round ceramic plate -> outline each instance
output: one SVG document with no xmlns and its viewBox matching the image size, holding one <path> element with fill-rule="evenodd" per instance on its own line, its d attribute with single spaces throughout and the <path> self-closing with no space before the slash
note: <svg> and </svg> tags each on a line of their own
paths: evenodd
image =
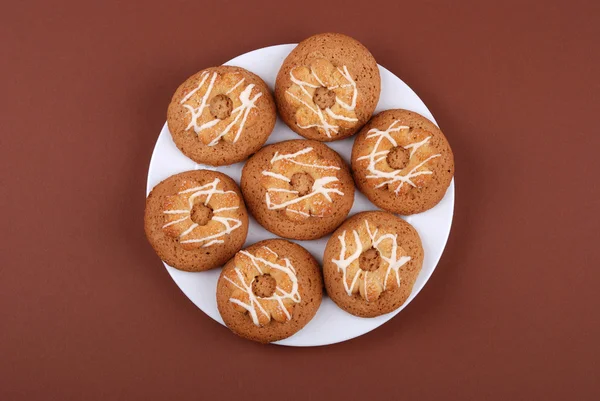
<svg viewBox="0 0 600 401">
<path fill-rule="evenodd" d="M 291 346 L 317 346 L 341 342 L 364 334 L 380 326 L 401 311 L 421 290 L 433 272 L 443 252 L 451 227 L 454 203 L 454 180 L 441 202 L 431 210 L 403 218 L 415 227 L 421 237 L 425 255 L 422 268 L 410 296 L 403 306 L 391 313 L 374 318 L 361 318 L 353 316 L 337 307 L 326 295 L 316 315 L 299 333 L 276 343 Z M 229 175 L 239 184 L 243 162 L 218 168 L 197 164 L 182 154 L 175 145 L 165 123 L 155 146 L 149 169 L 147 183 L 147 194 L 159 182 L 176 173 L 197 169 L 215 169 Z M 170 275 L 186 296 L 200 309 L 219 323 L 224 324 L 218 312 L 216 301 L 216 285 L 221 269 L 195 273 L 180 271 L 165 264 Z M 402 108 L 416 112 L 435 122 L 431 113 L 417 95 L 399 78 L 383 67 L 379 66 L 381 77 L 381 94 L 376 112 L 394 108 Z M 267 47 L 238 56 L 224 64 L 242 67 L 259 75 L 273 90 L 277 73 L 284 59 L 296 45 L 290 44 Z M 266 144 L 292 139 L 303 139 L 278 119 L 275 127 Z M 251 218 L 245 247 L 261 240 L 276 237 Z M 321 263 L 325 246 L 330 236 L 312 241 L 294 241 L 307 249 Z M 327 143 L 349 163 L 354 137 L 343 140 Z M 351 215 L 358 212 L 378 209 L 357 190 Z"/>
</svg>

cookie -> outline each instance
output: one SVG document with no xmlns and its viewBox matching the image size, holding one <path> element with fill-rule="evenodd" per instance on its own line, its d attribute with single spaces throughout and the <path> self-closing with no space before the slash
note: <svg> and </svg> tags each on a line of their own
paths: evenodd
<svg viewBox="0 0 600 401">
<path fill-rule="evenodd" d="M 289 337 L 301 329 L 314 317 L 321 303 L 323 287 L 322 275 L 318 264 L 311 254 L 299 245 L 285 240 L 272 239 L 259 242 L 239 252 L 224 266 L 217 284 L 217 304 L 219 312 L 225 323 L 233 332 L 242 337 L 264 343 L 276 341 Z"/>
<path fill-rule="evenodd" d="M 348 168 L 340 156 L 334 151 L 320 142 L 307 140 L 290 140 L 264 147 L 247 161 L 242 171 L 241 186 L 248 208 L 259 224 L 276 235 L 287 238 L 306 240 L 319 238 L 331 232 L 344 221 L 352 206 L 354 198 L 354 185 Z"/>
<path fill-rule="evenodd" d="M 353 174 L 357 187 L 372 202 L 379 207 L 390 212 L 408 215 L 423 212 L 437 205 L 443 198 L 454 174 L 454 160 L 452 151 L 446 138 L 436 125 L 421 115 L 407 110 L 396 109 L 382 112 L 373 117 L 357 136 L 353 145 L 351 161 Z"/>
<path fill-rule="evenodd" d="M 176 91 L 168 108 L 167 121 L 169 130 L 176 145 L 183 153 L 197 163 L 215 166 L 226 165 L 242 161 L 255 152 L 264 144 L 274 127 L 276 119 L 276 110 L 270 90 L 260 77 L 242 68 L 229 66 L 221 66 L 202 70 L 185 81 Z"/>
<path fill-rule="evenodd" d="M 329 296 L 340 308 L 356 316 L 363 317 L 373 317 L 391 312 L 404 304 L 411 292 L 422 265 L 424 255 L 420 238 L 417 232 L 409 223 L 390 213 L 378 211 L 358 213 L 349 219 L 333 233 L 325 248 L 323 263 L 323 271 L 326 289 Z"/>
<path fill-rule="evenodd" d="M 233 180 L 226 175 L 218 172 L 206 170 L 195 170 L 181 173 L 171 176 L 154 187 L 146 200 L 145 219 L 145 232 L 150 243 L 160 258 L 169 265 L 178 269 L 188 271 L 203 271 L 221 266 L 231 258 L 244 244 L 248 229 L 248 217 L 244 202 L 238 187 Z"/>
<path fill-rule="evenodd" d="M 275 90 L 275 98 L 281 118 L 293 131 L 309 139 L 324 141 L 338 140 L 353 135 L 369 120 L 378 102 L 380 93 L 380 77 L 377 63 L 368 49 L 355 39 L 338 33 L 317 34 L 302 41 L 287 57 L 277 75 Z"/>
</svg>

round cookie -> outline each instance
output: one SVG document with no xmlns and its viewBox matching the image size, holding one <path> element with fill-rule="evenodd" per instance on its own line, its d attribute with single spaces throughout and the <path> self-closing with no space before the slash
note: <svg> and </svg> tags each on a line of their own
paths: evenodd
<svg viewBox="0 0 600 401">
<path fill-rule="evenodd" d="M 380 77 L 377 64 L 371 53 L 358 41 L 345 35 L 336 33 L 325 33 L 310 37 L 301 42 L 287 57 L 278 73 L 275 88 L 275 97 L 280 117 L 295 132 L 309 139 L 324 141 L 338 140 L 352 135 L 360 129 L 370 118 L 378 102 L 380 93 Z"/>
<path fill-rule="evenodd" d="M 169 130 L 176 145 L 184 154 L 196 162 L 215 166 L 226 165 L 242 161 L 255 152 L 264 144 L 274 127 L 276 119 L 276 110 L 270 90 L 260 77 L 240 67 L 220 66 L 203 70 L 188 78 L 176 91 L 168 108 L 167 119 Z"/>
<path fill-rule="evenodd" d="M 178 269 L 188 271 L 203 271 L 221 266 L 235 254 L 244 244 L 248 229 L 248 216 L 241 193 L 234 181 L 226 175 L 215 171 L 203 170 L 195 170 L 181 173 L 171 176 L 154 187 L 146 200 L 145 219 L 145 232 L 150 243 L 160 258 L 169 265 Z"/>
<path fill-rule="evenodd" d="M 408 298 L 418 275 L 421 269 L 424 255 L 420 238 L 416 230 L 408 223 L 396 216 L 386 212 L 373 211 L 359 213 L 349 219 L 333 233 L 325 248 L 323 263 L 323 271 L 326 289 L 329 296 L 340 308 L 356 316 L 363 317 L 373 317 L 388 313 L 400 307 Z"/>
<path fill-rule="evenodd" d="M 424 117 L 414 112 L 400 109 L 383 111 L 373 117 L 357 136 L 353 145 L 351 161 L 355 181 L 357 186 L 369 200 L 379 207 L 391 212 L 407 215 L 423 212 L 437 205 L 444 196 L 454 174 L 454 160 L 452 151 L 446 138 L 436 125 Z"/>
<path fill-rule="evenodd" d="M 290 140 L 264 147 L 247 161 L 242 171 L 241 186 L 248 208 L 257 221 L 268 230 L 281 237 L 303 240 L 317 239 L 331 232 L 343 222 L 352 207 L 354 199 L 354 185 L 348 168 L 340 156 L 334 151 L 320 142 L 307 140 Z"/>
<path fill-rule="evenodd" d="M 219 312 L 227 326 L 237 335 L 256 341 L 266 343 L 280 340 L 289 337 L 301 329 L 314 317 L 321 303 L 323 288 L 322 274 L 318 264 L 311 254 L 299 245 L 285 240 L 272 239 L 259 242 L 239 252 L 224 266 L 217 284 L 217 303 Z"/>
</svg>

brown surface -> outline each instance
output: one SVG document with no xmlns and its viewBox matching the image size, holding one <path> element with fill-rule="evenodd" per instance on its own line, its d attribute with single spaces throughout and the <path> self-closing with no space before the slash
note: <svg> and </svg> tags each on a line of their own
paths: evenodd
<svg viewBox="0 0 600 401">
<path fill-rule="evenodd" d="M 0 14 L 2 90 L 0 288 L 0 400 L 130 400 L 267 399 L 286 394 L 286 400 L 340 399 L 471 400 L 591 400 L 600 398 L 598 375 L 600 324 L 599 170 L 598 97 L 600 5 L 595 1 L 537 2 L 345 2 L 341 18 L 331 17 L 339 5 L 316 0 L 285 10 L 279 1 L 260 1 L 244 6 L 214 2 L 104 2 L 93 5 L 80 1 L 62 2 L 6 2 Z M 454 149 L 457 168 L 457 199 L 455 219 L 447 249 L 433 277 L 413 303 L 390 322 L 364 337 L 326 348 L 300 349 L 260 345 L 239 339 L 198 310 L 176 287 L 144 238 L 143 226 L 146 169 L 172 93 L 180 82 L 198 70 L 259 47 L 297 41 L 324 29 L 356 35 L 373 53 L 379 62 L 402 77 L 428 104 Z M 268 370 L 270 379 L 255 385 Z"/>
</svg>

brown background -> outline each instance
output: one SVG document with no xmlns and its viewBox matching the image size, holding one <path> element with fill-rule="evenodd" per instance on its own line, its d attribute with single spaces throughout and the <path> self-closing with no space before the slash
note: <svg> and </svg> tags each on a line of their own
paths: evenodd
<svg viewBox="0 0 600 401">
<path fill-rule="evenodd" d="M 599 367 L 600 339 L 599 136 L 600 9 L 597 2 L 498 2 L 370 1 L 304 1 L 283 7 L 284 1 L 195 1 L 139 2 L 8 2 L 0 12 L 0 68 L 2 84 L 0 290 L 0 400 L 190 400 L 231 399 L 419 400 L 600 399 Z M 203 67 L 219 64 L 239 54 L 269 45 L 294 42 L 321 31 L 340 31 L 356 37 L 371 49 L 378 61 L 401 77 L 424 99 L 448 137 L 455 151 L 457 192 L 455 221 L 446 251 L 433 277 L 413 303 L 389 323 L 361 338 L 325 348 L 300 349 L 258 345 L 238 339 L 198 310 L 177 288 L 145 240 L 142 225 L 147 166 L 172 93 L 181 81 Z"/>
</svg>

